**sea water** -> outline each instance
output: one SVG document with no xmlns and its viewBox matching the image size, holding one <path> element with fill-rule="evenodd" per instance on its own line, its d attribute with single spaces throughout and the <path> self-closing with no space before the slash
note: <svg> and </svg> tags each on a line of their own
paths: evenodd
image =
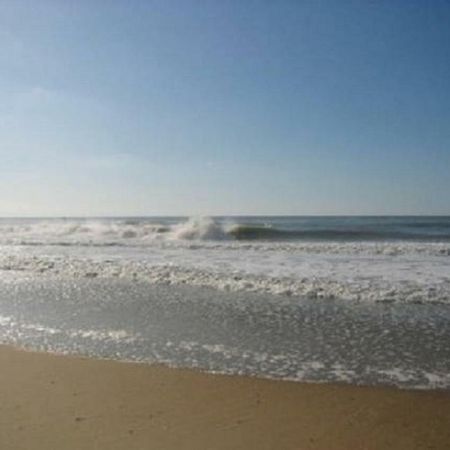
<svg viewBox="0 0 450 450">
<path fill-rule="evenodd" d="M 52 351 L 147 362 L 159 362 L 181 367 L 196 367 L 211 371 L 310 381 L 339 381 L 367 384 L 393 384 L 404 387 L 449 388 L 450 382 L 450 217 L 233 217 L 195 218 L 164 218 L 40 219 L 0 219 L 0 342 Z"/>
</svg>

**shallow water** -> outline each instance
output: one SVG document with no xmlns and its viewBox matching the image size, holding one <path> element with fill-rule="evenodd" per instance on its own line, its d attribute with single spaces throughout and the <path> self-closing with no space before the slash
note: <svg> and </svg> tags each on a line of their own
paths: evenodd
<svg viewBox="0 0 450 450">
<path fill-rule="evenodd" d="M 221 292 L 213 289 L 188 286 L 169 286 L 124 280 L 103 279 L 35 280 L 16 279 L 0 283 L 0 342 L 36 349 L 126 360 L 166 363 L 173 366 L 199 368 L 210 371 L 304 381 L 334 381 L 361 384 L 379 384 L 418 388 L 450 388 L 450 308 L 446 305 L 371 304 L 335 300 L 296 298 L 279 295 Z"/>
</svg>

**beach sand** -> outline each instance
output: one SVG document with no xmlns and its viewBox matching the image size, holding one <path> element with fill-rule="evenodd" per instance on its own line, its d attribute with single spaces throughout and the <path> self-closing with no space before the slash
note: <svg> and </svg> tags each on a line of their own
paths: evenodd
<svg viewBox="0 0 450 450">
<path fill-rule="evenodd" d="M 260 450 L 345 449 L 450 449 L 450 392 L 436 391 L 406 391 L 390 388 L 378 388 L 323 384 L 308 384 L 233 376 L 216 375 L 149 365 L 79 358 L 21 351 L 0 346 L 0 450 L 143 449 L 209 449 L 256 449 Z"/>
</svg>

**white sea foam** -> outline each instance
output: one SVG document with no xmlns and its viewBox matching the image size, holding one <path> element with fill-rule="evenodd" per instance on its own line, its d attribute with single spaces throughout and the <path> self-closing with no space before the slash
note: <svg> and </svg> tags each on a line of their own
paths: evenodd
<svg viewBox="0 0 450 450">
<path fill-rule="evenodd" d="M 98 245 L 116 245 L 145 244 L 154 240 L 165 240 L 169 241 L 180 240 L 203 240 L 212 241 L 232 238 L 229 232 L 232 227 L 228 224 L 219 223 L 208 217 L 193 217 L 186 220 L 169 224 L 136 220 L 44 220 L 32 222 L 0 223 L 0 245 Z"/>
<path fill-rule="evenodd" d="M 120 329 L 118 330 L 73 330 L 66 333 L 73 338 L 80 338 L 89 339 L 102 341 L 125 342 L 134 342 L 137 338 L 125 330 Z"/>
<path fill-rule="evenodd" d="M 219 222 L 210 218 L 193 218 L 186 221 L 175 220 L 149 221 L 136 219 L 122 220 L 52 220 L 0 222 L 0 276 L 3 281 L 26 277 L 95 278 L 120 278 L 167 284 L 187 284 L 231 291 L 247 291 L 318 298 L 340 298 L 345 300 L 423 303 L 429 302 L 450 303 L 450 242 L 382 241 L 345 241 L 337 240 L 315 241 L 272 239 L 265 238 L 274 231 L 269 224 L 262 223 L 255 227 L 223 220 Z M 249 235 L 257 238 L 252 240 L 235 240 Z"/>
<path fill-rule="evenodd" d="M 224 358 L 230 360 L 235 357 L 244 359 L 249 358 L 255 363 L 262 364 L 268 362 L 277 364 L 278 370 L 267 378 L 279 378 L 294 381 L 312 381 L 323 380 L 323 375 L 327 374 L 328 380 L 350 383 L 357 383 L 361 373 L 337 362 L 332 364 L 321 361 L 312 360 L 299 363 L 299 368 L 294 376 L 285 374 L 285 368 L 289 368 L 292 361 L 296 359 L 295 355 L 287 353 L 283 354 L 269 354 L 265 352 L 257 352 L 253 351 L 247 355 L 239 348 L 218 344 L 205 344 L 195 341 L 182 341 L 176 346 L 179 350 L 190 352 L 206 351 L 214 356 L 219 355 Z M 374 377 L 386 384 L 397 386 L 401 388 L 406 387 L 410 389 L 448 389 L 450 385 L 450 373 L 437 371 L 433 372 L 417 369 L 408 369 L 397 367 L 386 369 L 371 367 L 365 367 L 364 374 L 367 378 Z M 237 368 L 227 370 L 215 371 L 217 373 L 237 373 Z M 174 343 L 168 342 L 167 347 L 175 347 Z"/>
<path fill-rule="evenodd" d="M 225 227 L 219 224 L 212 219 L 207 217 L 200 217 L 196 218 L 191 218 L 186 222 L 178 224 L 173 227 L 169 236 L 173 239 L 192 240 L 221 240 L 230 238 Z"/>
<path fill-rule="evenodd" d="M 8 329 L 13 329 L 16 334 L 20 334 L 25 331 L 29 332 L 33 332 L 43 336 L 48 335 L 54 335 L 59 334 L 69 336 L 72 338 L 79 338 L 105 342 L 111 341 L 116 343 L 123 342 L 127 342 L 129 343 L 138 340 L 138 337 L 122 329 L 102 329 L 98 330 L 88 329 L 70 329 L 54 327 L 35 322 L 22 322 L 10 316 L 6 316 L 0 315 L 0 327 L 4 327 Z M 3 331 L 2 334 L 4 336 L 8 334 Z"/>
<path fill-rule="evenodd" d="M 287 255 L 282 252 L 265 253 L 263 258 L 258 251 L 222 251 L 179 249 L 154 250 L 149 255 L 145 252 L 117 255 L 117 250 L 99 256 L 93 249 L 85 250 L 82 255 L 73 252 L 31 255 L 27 252 L 3 252 L 0 256 L 0 276 L 4 281 L 20 278 L 42 278 L 47 277 L 66 278 L 118 278 L 166 284 L 202 286 L 229 291 L 245 291 L 267 293 L 278 295 L 305 296 L 311 298 L 337 298 L 369 302 L 450 303 L 450 261 L 446 258 L 433 256 L 395 257 L 382 255 L 367 257 L 359 255 Z"/>
</svg>

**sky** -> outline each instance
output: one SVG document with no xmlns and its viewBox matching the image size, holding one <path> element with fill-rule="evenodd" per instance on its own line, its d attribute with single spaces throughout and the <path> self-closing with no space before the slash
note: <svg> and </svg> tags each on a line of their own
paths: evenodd
<svg viewBox="0 0 450 450">
<path fill-rule="evenodd" d="M 284 214 L 450 214 L 450 1 L 327 1 L 119 0 L 40 1 L 0 0 L 0 216 L 74 216 Z"/>
</svg>

